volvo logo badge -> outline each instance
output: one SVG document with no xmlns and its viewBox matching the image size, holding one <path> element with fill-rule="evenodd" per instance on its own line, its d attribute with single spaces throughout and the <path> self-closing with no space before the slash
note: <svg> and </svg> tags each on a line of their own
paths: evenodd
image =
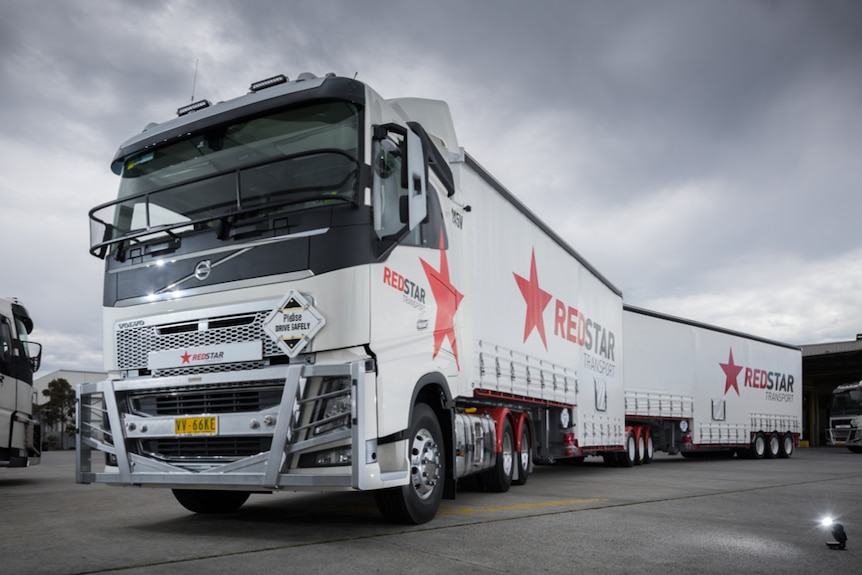
<svg viewBox="0 0 862 575">
<path fill-rule="evenodd" d="M 203 260 L 198 263 L 195 267 L 194 274 L 195 278 L 202 281 L 207 279 L 210 274 L 211 270 L 211 264 L 210 260 Z"/>
</svg>

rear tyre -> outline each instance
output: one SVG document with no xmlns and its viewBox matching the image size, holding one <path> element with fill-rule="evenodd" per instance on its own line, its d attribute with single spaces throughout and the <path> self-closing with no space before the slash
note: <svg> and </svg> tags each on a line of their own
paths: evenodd
<svg viewBox="0 0 862 575">
<path fill-rule="evenodd" d="M 483 473 L 484 483 L 488 491 L 501 493 L 508 491 L 511 486 L 516 458 L 514 435 L 511 423 L 509 419 L 505 417 L 501 437 L 501 451 L 497 454 L 495 467 Z"/>
<path fill-rule="evenodd" d="M 172 489 L 172 493 L 178 502 L 189 511 L 201 514 L 223 514 L 236 512 L 247 500 L 251 496 L 249 492 L 222 490 L 200 490 Z"/>
<path fill-rule="evenodd" d="M 646 431 L 646 443 L 645 441 L 646 448 L 643 460 L 643 464 L 649 464 L 653 461 L 655 451 L 654 447 L 654 443 L 652 433 Z"/>
<path fill-rule="evenodd" d="M 532 452 L 530 441 L 530 436 L 527 423 L 528 422 L 524 421 L 521 428 L 520 435 L 519 450 L 517 460 L 517 476 L 512 482 L 516 485 L 522 485 L 526 484 L 529 475 Z"/>
<path fill-rule="evenodd" d="M 792 433 L 785 433 L 781 439 L 781 447 L 779 455 L 782 458 L 788 458 L 792 456 L 794 451 L 795 446 L 795 442 Z"/>
<path fill-rule="evenodd" d="M 781 447 L 781 441 L 777 433 L 771 433 L 766 438 L 766 448 L 765 457 L 768 459 L 773 459 L 778 458 L 780 453 Z"/>
<path fill-rule="evenodd" d="M 618 462 L 621 467 L 633 467 L 637 456 L 637 449 L 634 436 L 631 432 L 626 434 L 625 443 L 625 450 L 621 453 L 618 454 Z"/>
<path fill-rule="evenodd" d="M 645 431 L 639 434 L 637 441 L 637 447 L 636 454 L 635 465 L 640 465 L 645 462 L 646 452 Z"/>
<path fill-rule="evenodd" d="M 761 459 L 764 457 L 766 450 L 766 439 L 763 433 L 757 432 L 751 444 L 751 459 Z"/>
<path fill-rule="evenodd" d="M 442 432 L 436 415 L 430 407 L 423 403 L 418 403 L 413 409 L 408 436 L 410 443 L 410 484 L 375 492 L 375 499 L 379 510 L 385 519 L 391 522 L 409 524 L 421 524 L 429 521 L 435 516 L 441 501 L 446 475 L 446 460 Z"/>
</svg>

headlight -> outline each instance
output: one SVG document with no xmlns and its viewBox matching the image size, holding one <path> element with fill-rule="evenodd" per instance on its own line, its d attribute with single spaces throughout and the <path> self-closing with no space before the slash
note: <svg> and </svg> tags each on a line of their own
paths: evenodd
<svg viewBox="0 0 862 575">
<path fill-rule="evenodd" d="M 320 397 L 317 402 L 317 407 L 313 421 L 312 433 L 316 435 L 342 429 L 348 429 L 353 412 L 353 398 L 350 392 L 350 378 L 331 378 L 322 381 Z"/>
</svg>

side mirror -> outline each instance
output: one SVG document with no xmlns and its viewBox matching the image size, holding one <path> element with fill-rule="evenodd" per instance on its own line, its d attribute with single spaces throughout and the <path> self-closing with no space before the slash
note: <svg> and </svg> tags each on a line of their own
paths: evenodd
<svg viewBox="0 0 862 575">
<path fill-rule="evenodd" d="M 36 342 L 29 341 L 27 342 L 29 357 L 29 361 L 32 372 L 36 373 L 39 369 L 41 364 L 42 345 Z"/>
<path fill-rule="evenodd" d="M 411 129 L 397 124 L 374 126 L 372 203 L 374 216 L 374 228 L 380 238 L 391 237 L 398 233 L 413 229 L 427 218 L 427 174 L 426 157 L 421 138 Z"/>
<path fill-rule="evenodd" d="M 427 217 L 427 185 L 425 156 L 421 139 L 412 129 L 407 129 L 407 164 L 408 224 L 409 229 L 413 229 Z"/>
</svg>

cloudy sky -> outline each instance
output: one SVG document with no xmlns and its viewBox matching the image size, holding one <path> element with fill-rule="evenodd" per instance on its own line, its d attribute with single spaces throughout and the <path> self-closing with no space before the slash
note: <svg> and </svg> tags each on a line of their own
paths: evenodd
<svg viewBox="0 0 862 575">
<path fill-rule="evenodd" d="M 620 289 L 627 303 L 796 344 L 854 339 L 862 325 L 862 1 L 748 1 L 427 0 L 411 1 L 114 0 L 0 1 L 0 295 L 20 297 L 38 323 L 32 338 L 44 344 L 43 369 L 101 369 L 101 261 L 89 255 L 88 209 L 112 199 L 118 182 L 108 166 L 119 144 L 152 121 L 165 121 L 192 98 L 219 101 L 246 93 L 249 83 L 281 72 L 293 77 L 304 71 L 358 77 L 386 97 L 416 96 L 443 99 L 450 103 L 460 144 Z"/>
</svg>

